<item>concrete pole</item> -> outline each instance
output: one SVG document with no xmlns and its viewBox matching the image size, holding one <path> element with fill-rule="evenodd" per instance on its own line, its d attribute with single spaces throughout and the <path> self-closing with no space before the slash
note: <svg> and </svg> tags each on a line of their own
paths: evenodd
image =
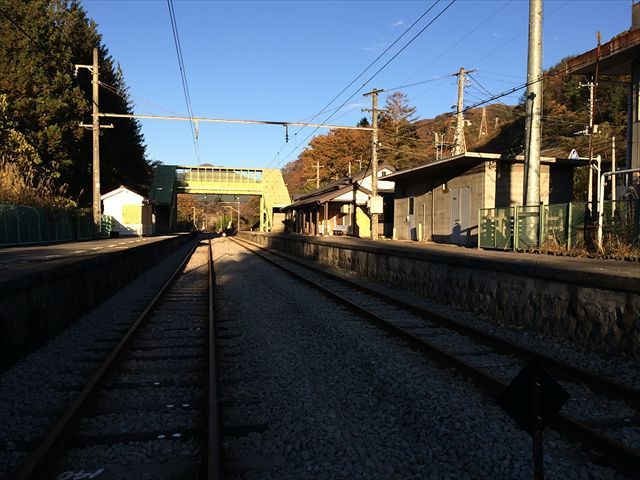
<svg viewBox="0 0 640 480">
<path fill-rule="evenodd" d="M 377 156 L 378 136 L 378 117 L 377 113 L 378 107 L 378 94 L 385 91 L 382 89 L 374 89 L 362 95 L 365 96 L 372 96 L 372 107 L 371 111 L 372 115 L 372 157 L 371 161 L 372 171 L 371 198 L 378 197 L 378 160 Z M 371 213 L 371 240 L 378 240 L 378 213 Z"/>
<path fill-rule="evenodd" d="M 525 157 L 525 188 L 524 205 L 539 205 L 540 197 L 540 157 L 541 135 L 541 120 L 543 97 L 542 66 L 542 0 L 529 0 L 529 26 L 527 88 L 526 96 L 527 100 L 526 106 Z"/>
<path fill-rule="evenodd" d="M 320 183 L 320 176 L 319 178 L 320 172 L 320 165 L 318 160 L 316 163 L 316 189 L 319 189 Z"/>
<path fill-rule="evenodd" d="M 612 141 L 611 172 L 612 172 L 611 179 L 611 190 L 612 212 L 612 218 L 615 213 L 615 208 L 616 206 L 615 201 L 617 200 L 616 187 L 616 177 L 615 172 L 617 167 L 616 164 L 616 137 L 612 135 Z"/>
<path fill-rule="evenodd" d="M 100 134 L 99 113 L 99 75 L 98 52 L 98 48 L 93 48 L 93 55 L 92 78 L 92 91 L 93 111 L 92 115 L 93 151 L 93 163 L 92 167 L 93 175 L 93 213 L 94 235 L 99 236 L 101 229 L 101 198 L 100 175 L 100 159 L 99 138 Z"/>
<path fill-rule="evenodd" d="M 378 194 L 377 178 L 378 170 L 377 145 L 378 145 L 378 131 L 377 98 L 378 92 L 374 91 L 372 95 L 372 124 L 373 128 L 372 141 L 372 184 L 371 193 L 372 197 L 376 197 Z M 371 217 L 371 238 L 375 241 L 378 237 L 378 214 L 374 213 Z"/>
<path fill-rule="evenodd" d="M 593 142 L 594 98 L 594 90 L 595 84 L 592 80 L 588 85 L 590 93 L 589 106 L 589 125 L 588 129 L 589 139 L 589 151 L 588 155 L 589 159 L 588 186 L 587 198 L 589 211 L 593 210 L 592 202 L 593 198 L 593 167 L 592 163 L 593 151 Z"/>
<path fill-rule="evenodd" d="M 598 217 L 597 234 L 597 245 L 599 250 L 603 252 L 603 235 L 604 213 L 604 191 L 605 177 L 601 171 L 601 157 L 599 154 L 597 157 L 597 163 L 598 167 L 597 176 L 598 180 L 597 185 L 597 206 Z"/>
<path fill-rule="evenodd" d="M 457 74 L 458 78 L 458 92 L 457 103 L 456 126 L 456 137 L 454 147 L 453 155 L 458 155 L 464 153 L 466 149 L 464 143 L 464 116 L 463 112 L 464 94 L 465 71 L 462 66 Z"/>
</svg>

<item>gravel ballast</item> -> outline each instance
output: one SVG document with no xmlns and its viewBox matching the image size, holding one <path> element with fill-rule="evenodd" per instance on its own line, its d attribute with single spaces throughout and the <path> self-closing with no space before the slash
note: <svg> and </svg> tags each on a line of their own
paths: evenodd
<svg viewBox="0 0 640 480">
<path fill-rule="evenodd" d="M 450 369 L 439 368 L 425 357 L 308 287 L 294 281 L 287 275 L 228 240 L 219 239 L 214 242 L 217 280 L 217 317 L 232 320 L 223 324 L 231 332 L 243 335 L 227 345 L 219 345 L 222 398 L 231 401 L 222 416 L 236 422 L 244 416 L 254 422 L 267 422 L 267 430 L 238 437 L 225 436 L 223 452 L 228 463 L 244 458 L 269 457 L 274 459 L 273 468 L 236 473 L 238 478 L 290 478 L 303 479 L 364 478 L 404 479 L 417 478 L 528 478 L 532 476 L 531 440 L 495 405 L 494 401 Z M 554 432 L 545 433 L 545 478 L 570 479 L 588 478 L 603 479 L 624 477 L 611 469 L 592 463 L 588 456 Z M 225 378 L 253 375 L 260 381 L 224 384 Z M 237 355 L 225 357 L 227 351 Z"/>
<path fill-rule="evenodd" d="M 0 375 L 0 478 L 11 478 L 18 464 L 26 458 L 28 446 L 32 447 L 55 423 L 60 415 L 77 396 L 78 391 L 64 389 L 83 385 L 91 376 L 100 363 L 109 353 L 104 347 L 114 346 L 128 326 L 133 322 L 185 256 L 194 243 L 189 242 L 151 268 L 91 312 L 77 320 L 72 326 L 46 343 L 42 348 L 26 357 Z M 28 441 L 23 450 L 18 447 Z"/>
</svg>

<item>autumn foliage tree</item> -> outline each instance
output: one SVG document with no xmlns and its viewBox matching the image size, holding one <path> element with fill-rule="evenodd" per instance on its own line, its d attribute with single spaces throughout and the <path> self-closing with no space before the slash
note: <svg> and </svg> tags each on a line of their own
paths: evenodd
<svg viewBox="0 0 640 480">
<path fill-rule="evenodd" d="M 300 155 L 297 160 L 286 165 L 282 172 L 290 192 L 300 192 L 316 189 L 316 163 L 322 165 L 320 172 L 320 180 L 322 184 L 347 176 L 350 168 L 353 174 L 361 168 L 366 168 L 370 161 L 371 134 L 365 131 L 334 129 L 325 134 L 314 137 Z M 369 126 L 361 121 L 359 126 Z"/>
<path fill-rule="evenodd" d="M 283 175 L 291 193 L 314 190 L 316 183 L 317 164 L 323 165 L 320 171 L 320 181 L 321 185 L 348 175 L 349 170 L 353 173 L 370 167 L 372 134 L 368 131 L 339 130 L 335 129 L 326 134 L 314 137 L 296 160 L 283 167 Z M 418 134 L 416 108 L 410 105 L 407 96 L 399 91 L 388 96 L 385 104 L 379 115 L 379 162 L 389 164 L 399 169 L 415 166 L 425 161 L 425 143 Z M 357 126 L 369 126 L 368 120 L 364 117 Z"/>
</svg>

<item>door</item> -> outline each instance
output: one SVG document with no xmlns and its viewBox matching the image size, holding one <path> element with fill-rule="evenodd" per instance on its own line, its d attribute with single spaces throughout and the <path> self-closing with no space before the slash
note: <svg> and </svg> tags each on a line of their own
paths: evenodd
<svg viewBox="0 0 640 480">
<path fill-rule="evenodd" d="M 417 240 L 417 235 L 415 223 L 415 197 L 408 197 L 408 213 L 407 217 L 408 223 L 408 234 L 407 238 L 411 240 Z"/>
<path fill-rule="evenodd" d="M 451 200 L 451 230 L 450 239 L 451 243 L 462 245 L 467 245 L 470 240 L 471 214 L 471 191 L 470 187 L 464 187 L 450 190 Z"/>
</svg>

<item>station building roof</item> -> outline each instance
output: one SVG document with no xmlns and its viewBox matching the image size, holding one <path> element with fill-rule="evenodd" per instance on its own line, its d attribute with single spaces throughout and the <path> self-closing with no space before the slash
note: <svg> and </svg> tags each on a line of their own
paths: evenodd
<svg viewBox="0 0 640 480">
<path fill-rule="evenodd" d="M 458 171 L 462 167 L 471 168 L 483 162 L 524 163 L 524 155 L 510 156 L 495 153 L 469 152 L 461 154 L 416 167 L 400 171 L 390 175 L 384 178 L 393 181 L 400 181 L 419 176 L 426 176 L 437 173 L 442 173 L 452 169 Z M 550 157 L 544 157 L 540 156 L 540 164 L 563 165 L 576 167 L 588 164 L 587 158 L 574 159 Z"/>
</svg>

